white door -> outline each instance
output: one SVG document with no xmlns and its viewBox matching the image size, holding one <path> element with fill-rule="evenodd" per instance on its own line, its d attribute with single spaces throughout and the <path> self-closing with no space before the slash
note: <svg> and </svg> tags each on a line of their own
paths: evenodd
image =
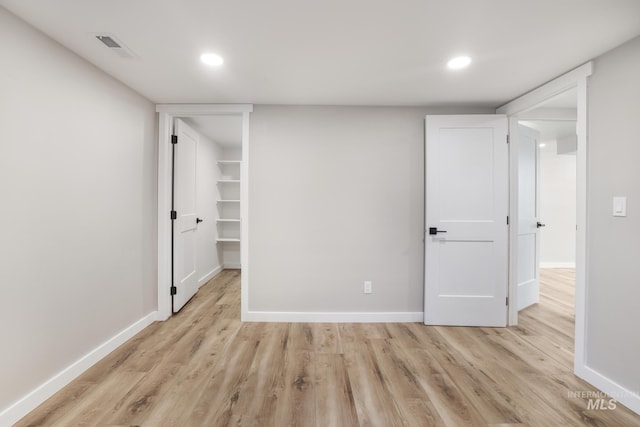
<svg viewBox="0 0 640 427">
<path fill-rule="evenodd" d="M 538 209 L 538 164 L 539 152 L 538 145 L 539 133 L 533 129 L 519 125 L 518 130 L 518 250 L 517 273 L 517 311 L 539 302 L 539 256 Z"/>
<path fill-rule="evenodd" d="M 175 286 L 172 302 L 173 312 L 179 311 L 198 290 L 198 283 L 196 273 L 196 240 L 197 226 L 196 171 L 196 160 L 199 135 L 181 120 L 177 119 L 175 123 L 174 133 L 177 137 L 177 142 L 174 146 L 174 187 L 173 194 L 174 200 L 173 209 L 176 213 L 176 217 L 173 223 L 173 286 Z"/>
<path fill-rule="evenodd" d="M 508 170 L 507 117 L 502 115 L 464 115 L 460 116 L 426 116 L 426 172 L 425 291 L 425 324 L 432 325 L 486 326 L 506 327 L 507 313 L 508 241 Z"/>
</svg>

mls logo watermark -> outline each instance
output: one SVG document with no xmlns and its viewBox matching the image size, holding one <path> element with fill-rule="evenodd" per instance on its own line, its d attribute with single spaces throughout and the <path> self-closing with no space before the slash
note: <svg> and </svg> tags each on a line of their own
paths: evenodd
<svg viewBox="0 0 640 427">
<path fill-rule="evenodd" d="M 610 394 L 600 391 L 568 391 L 568 397 L 586 400 L 587 406 L 587 410 L 615 410 L 618 404 L 617 400 L 621 398 L 627 397 L 629 393 L 615 394 L 617 393 Z M 634 392 L 630 394 L 637 396 Z"/>
<path fill-rule="evenodd" d="M 607 399 L 603 398 L 591 398 L 587 400 L 587 410 L 612 410 L 616 409 L 617 405 L 616 400 L 612 398 Z"/>
</svg>

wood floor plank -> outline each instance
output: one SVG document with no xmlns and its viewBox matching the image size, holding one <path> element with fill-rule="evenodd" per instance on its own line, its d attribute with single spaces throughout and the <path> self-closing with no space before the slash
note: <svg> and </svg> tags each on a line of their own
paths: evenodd
<svg viewBox="0 0 640 427">
<path fill-rule="evenodd" d="M 186 419 L 186 425 L 227 425 L 235 414 L 244 408 L 235 409 L 242 393 L 253 393 L 250 389 L 244 387 L 249 374 L 249 370 L 254 358 L 263 332 L 263 328 L 254 328 L 245 324 L 241 328 L 236 337 L 227 350 L 225 356 L 217 366 L 213 367 L 212 372 L 208 374 L 209 379 L 200 395 L 196 396 L 196 404 L 191 410 Z"/>
<path fill-rule="evenodd" d="M 484 421 L 490 424 L 497 423 L 520 423 L 521 419 L 513 405 L 508 402 L 498 390 L 494 382 L 489 379 L 476 369 L 458 365 L 442 365 L 445 371 L 459 388 L 471 407 L 473 407 L 482 417 Z"/>
<path fill-rule="evenodd" d="M 398 420 L 403 421 L 403 425 L 445 425 L 444 421 L 431 401 L 427 392 L 422 386 L 419 380 L 420 372 L 413 371 L 407 360 L 404 349 L 392 338 L 381 340 L 371 340 L 371 350 L 380 368 L 386 389 L 389 394 L 387 399 L 393 401 L 398 409 Z"/>
<path fill-rule="evenodd" d="M 240 393 L 235 407 L 239 410 L 230 418 L 230 424 L 237 425 L 266 425 L 274 418 L 280 395 L 284 387 L 284 375 L 286 363 L 284 355 L 288 352 L 289 329 L 287 324 L 277 324 L 267 329 L 265 334 L 260 340 L 255 352 L 246 380 L 243 385 L 243 389 L 250 390 L 250 393 Z"/>
<path fill-rule="evenodd" d="M 105 380 L 97 385 L 85 399 L 79 401 L 61 417 L 52 423 L 47 423 L 43 424 L 57 427 L 76 426 L 92 426 L 103 414 L 108 413 L 121 397 L 123 393 L 127 393 L 144 378 L 144 373 L 123 372 L 120 372 L 107 376 Z"/>
<path fill-rule="evenodd" d="M 384 426 L 398 426 L 403 425 L 403 419 L 395 401 L 391 397 L 387 381 L 371 348 L 372 344 L 370 339 L 359 343 L 359 348 L 348 352 L 345 356 L 347 369 L 352 387 L 355 406 L 360 425 L 367 426 L 379 425 Z"/>
<path fill-rule="evenodd" d="M 222 426 L 408 426 L 493 426 L 548 427 L 567 426 L 640 426 L 640 417 L 618 403 L 615 409 L 597 410 L 588 406 L 588 399 L 572 396 L 571 391 L 597 391 L 573 374 L 573 271 L 556 269 L 541 271 L 541 301 L 520 312 L 518 327 L 502 328 L 429 327 L 418 323 L 378 324 L 241 323 L 240 318 L 240 271 L 225 270 L 201 289 L 182 311 L 165 322 L 156 322 L 128 341 L 16 424 L 16 426 L 118 426 L 179 427 Z"/>
<path fill-rule="evenodd" d="M 355 426 L 359 425 L 351 384 L 343 354 L 319 353 L 316 356 L 315 374 L 316 400 L 316 427 L 335 426 Z"/>
<path fill-rule="evenodd" d="M 276 407 L 272 426 L 305 426 L 312 427 L 316 425 L 316 392 L 315 387 L 316 369 L 315 353 L 304 349 L 290 348 L 284 355 L 285 365 L 283 379 L 284 386 L 279 395 L 279 403 Z"/>
<path fill-rule="evenodd" d="M 445 371 L 441 365 L 431 356 L 427 350 L 414 350 L 406 351 L 407 359 L 407 363 L 412 371 L 421 373 L 418 380 L 438 413 L 447 425 L 455 426 L 460 425 L 468 425 L 479 426 L 486 425 L 482 417 L 469 403 L 453 380 Z"/>
<path fill-rule="evenodd" d="M 55 424 L 58 420 L 69 412 L 75 410 L 77 405 L 81 405 L 85 396 L 90 396 L 91 391 L 96 387 L 97 383 L 78 379 L 73 382 L 39 406 L 37 410 L 32 412 L 23 418 L 18 424 L 28 426 L 42 426 Z"/>
<path fill-rule="evenodd" d="M 314 349 L 316 353 L 343 354 L 342 344 L 340 336 L 339 329 L 337 324 L 317 323 L 313 325 Z"/>
<path fill-rule="evenodd" d="M 225 349 L 229 344 L 230 340 L 236 335 L 241 326 L 241 322 L 226 319 L 222 319 L 221 323 L 216 323 L 212 329 L 211 337 L 203 342 L 202 347 L 205 351 L 199 352 L 182 372 L 180 376 L 165 396 L 163 404 L 156 405 L 142 424 L 150 427 L 164 425 L 172 426 L 182 425 L 187 414 L 196 403 L 194 396 L 198 396 L 204 389 L 208 381 L 209 372 L 222 362 L 225 353 Z"/>
</svg>

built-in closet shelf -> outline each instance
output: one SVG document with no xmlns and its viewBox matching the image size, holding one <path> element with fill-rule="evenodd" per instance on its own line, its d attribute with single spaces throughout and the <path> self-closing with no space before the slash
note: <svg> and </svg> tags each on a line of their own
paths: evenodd
<svg viewBox="0 0 640 427">
<path fill-rule="evenodd" d="M 242 161 L 238 160 L 219 160 L 217 163 L 220 165 L 224 166 L 225 165 L 240 165 Z"/>
<path fill-rule="evenodd" d="M 239 200 L 219 200 L 216 202 L 221 203 L 238 203 L 241 201 Z"/>
<path fill-rule="evenodd" d="M 217 222 L 230 223 L 239 223 L 240 221 L 240 219 L 227 219 L 221 218 L 216 220 Z"/>
<path fill-rule="evenodd" d="M 221 184 L 238 183 L 240 183 L 240 180 L 218 180 L 218 183 Z"/>
<path fill-rule="evenodd" d="M 235 243 L 235 242 L 239 243 L 240 241 L 240 239 L 238 238 L 218 238 L 217 241 L 218 242 L 226 243 L 225 242 L 231 243 Z"/>
</svg>

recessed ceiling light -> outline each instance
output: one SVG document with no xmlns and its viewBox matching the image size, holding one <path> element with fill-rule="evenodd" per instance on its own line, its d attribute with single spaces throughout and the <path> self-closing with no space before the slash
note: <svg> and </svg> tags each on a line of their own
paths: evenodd
<svg viewBox="0 0 640 427">
<path fill-rule="evenodd" d="M 202 62 L 208 65 L 213 66 L 218 66 L 223 65 L 224 61 L 222 57 L 216 54 L 212 53 L 204 53 L 206 54 L 202 54 L 200 58 Z"/>
<path fill-rule="evenodd" d="M 545 143 L 541 143 L 540 142 L 539 147 L 541 147 L 541 148 L 546 146 L 546 144 Z"/>
<path fill-rule="evenodd" d="M 447 67 L 450 69 L 455 70 L 462 69 L 470 65 L 472 59 L 468 56 L 460 56 L 452 59 L 447 63 Z"/>
</svg>

